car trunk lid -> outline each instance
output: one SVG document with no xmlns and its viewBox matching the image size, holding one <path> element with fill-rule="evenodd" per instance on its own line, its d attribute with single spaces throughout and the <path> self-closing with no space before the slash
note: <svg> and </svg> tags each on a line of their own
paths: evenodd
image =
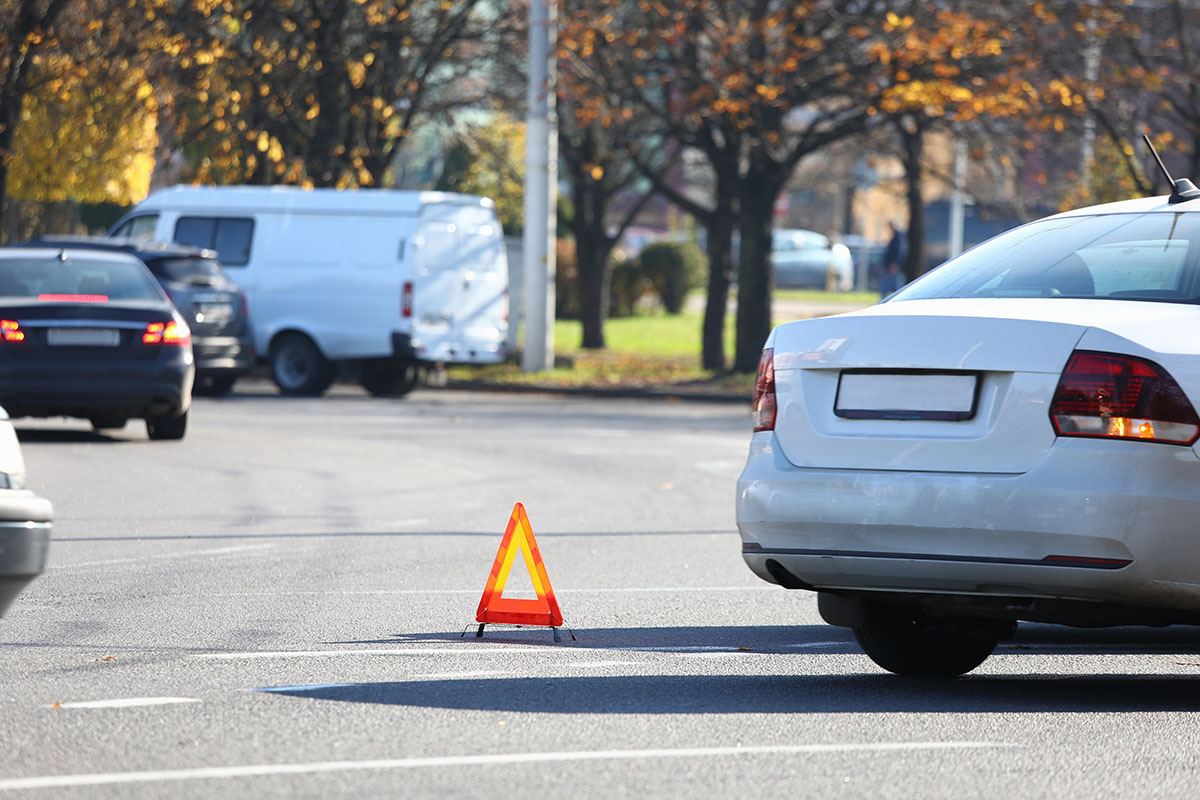
<svg viewBox="0 0 1200 800">
<path fill-rule="evenodd" d="M 925 302 L 885 304 L 860 313 L 781 326 L 773 336 L 778 414 L 774 433 L 785 457 L 796 466 L 843 469 L 1018 473 L 1030 469 L 1046 454 L 1056 438 L 1047 413 L 1062 368 L 1088 326 L 1079 322 L 1018 318 L 966 301 L 934 301 L 942 304 L 935 315 Z"/>
</svg>

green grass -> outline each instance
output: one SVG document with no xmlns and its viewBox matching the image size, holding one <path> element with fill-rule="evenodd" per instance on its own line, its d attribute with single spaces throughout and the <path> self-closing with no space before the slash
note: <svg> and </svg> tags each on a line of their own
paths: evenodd
<svg viewBox="0 0 1200 800">
<path fill-rule="evenodd" d="M 604 326 L 606 349 L 599 351 L 581 348 L 582 324 L 575 320 L 557 320 L 554 331 L 557 366 L 553 369 L 538 373 L 525 373 L 515 362 L 483 367 L 454 366 L 447 371 L 451 381 L 496 383 L 510 385 L 568 388 L 628 388 L 653 389 L 682 393 L 729 393 L 749 397 L 753 387 L 753 375 L 709 372 L 700 367 L 703 312 L 688 310 L 676 316 L 653 310 L 633 317 L 609 319 Z M 779 290 L 774 297 L 780 300 L 865 306 L 878 300 L 876 293 L 862 292 L 832 293 L 802 290 Z M 726 360 L 731 363 L 735 345 L 735 318 L 730 314 L 725 325 Z"/>
</svg>

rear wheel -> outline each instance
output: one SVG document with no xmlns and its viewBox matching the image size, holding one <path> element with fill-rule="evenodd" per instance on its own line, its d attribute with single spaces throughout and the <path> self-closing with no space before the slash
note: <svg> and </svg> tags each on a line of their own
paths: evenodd
<svg viewBox="0 0 1200 800">
<path fill-rule="evenodd" d="M 408 362 L 388 360 L 371 361 L 363 366 L 361 384 L 372 395 L 382 397 L 401 397 L 411 392 L 420 383 L 420 369 L 415 365 Z"/>
<path fill-rule="evenodd" d="M 993 652 L 1000 638 L 994 627 L 964 619 L 928 619 L 911 609 L 878 605 L 870 608 L 862 625 L 853 629 L 855 637 L 868 656 L 881 667 L 899 675 L 923 677 L 956 677 L 975 669 Z"/>
<path fill-rule="evenodd" d="M 182 440 L 186 432 L 188 412 L 182 414 L 177 416 L 153 416 L 146 419 L 146 424 L 148 435 L 151 440 Z"/>
<path fill-rule="evenodd" d="M 322 394 L 334 380 L 334 366 L 319 350 L 309 338 L 300 334 L 285 334 L 273 344 L 270 355 L 270 365 L 272 378 L 282 393 L 286 395 L 313 396 Z"/>
</svg>

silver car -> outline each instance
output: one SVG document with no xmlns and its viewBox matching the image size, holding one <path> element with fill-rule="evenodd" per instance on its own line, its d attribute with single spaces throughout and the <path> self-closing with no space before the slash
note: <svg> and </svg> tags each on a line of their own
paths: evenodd
<svg viewBox="0 0 1200 800">
<path fill-rule="evenodd" d="M 46 562 L 52 524 L 52 507 L 50 502 L 25 488 L 25 467 L 18 440 L 6 412 L 0 407 L 0 616 L 2 616 L 20 592 L 43 571 Z"/>
</svg>

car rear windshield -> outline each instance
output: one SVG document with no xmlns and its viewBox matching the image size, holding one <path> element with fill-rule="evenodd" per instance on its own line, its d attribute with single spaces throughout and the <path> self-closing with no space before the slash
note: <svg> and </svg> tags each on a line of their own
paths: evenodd
<svg viewBox="0 0 1200 800">
<path fill-rule="evenodd" d="M 222 281 L 224 273 L 219 264 L 211 259 L 190 258 L 170 258 L 146 259 L 147 264 L 155 275 L 170 281 L 185 284 L 213 285 Z"/>
<path fill-rule="evenodd" d="M 69 258 L 63 260 L 55 258 L 22 258 L 0 259 L 0 298 L 27 300 L 71 300 L 75 298 L 86 298 L 93 302 L 136 300 L 160 300 L 161 295 L 156 283 L 140 263 L 110 260 L 93 260 L 85 258 Z"/>
<path fill-rule="evenodd" d="M 1113 214 L 1052 218 L 1034 222 L 995 237 L 953 259 L 891 297 L 890 301 L 935 298 L 1012 298 L 1035 297 L 1102 298 L 1200 303 L 1200 213 L 1158 213 L 1142 214 Z"/>
</svg>

